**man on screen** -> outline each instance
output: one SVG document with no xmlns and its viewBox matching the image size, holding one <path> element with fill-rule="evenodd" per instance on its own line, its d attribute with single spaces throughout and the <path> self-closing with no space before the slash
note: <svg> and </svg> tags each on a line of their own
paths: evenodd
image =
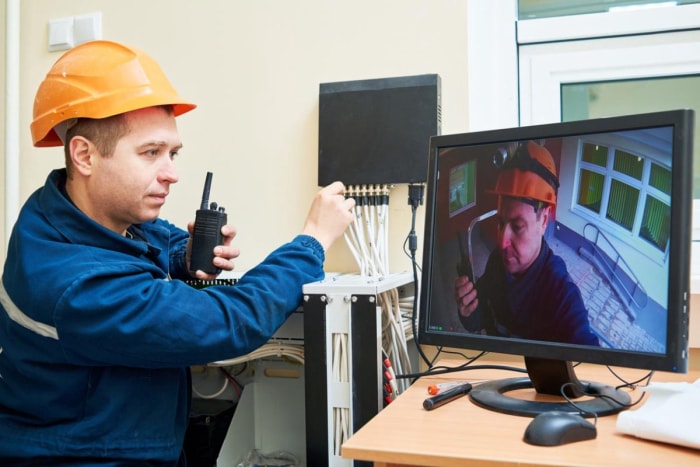
<svg viewBox="0 0 700 467">
<path fill-rule="evenodd" d="M 484 273 L 474 285 L 468 276 L 459 276 L 455 281 L 455 295 L 461 322 L 467 331 L 518 338 L 562 342 L 598 346 L 599 340 L 591 330 L 587 312 L 579 290 L 569 274 L 563 260 L 552 251 L 544 237 L 547 226 L 555 212 L 557 191 L 559 184 L 554 160 L 547 149 L 533 142 L 519 143 L 513 155 L 506 159 L 499 174 L 495 189 L 489 192 L 498 195 L 498 227 L 497 246 L 490 255 Z"/>
</svg>

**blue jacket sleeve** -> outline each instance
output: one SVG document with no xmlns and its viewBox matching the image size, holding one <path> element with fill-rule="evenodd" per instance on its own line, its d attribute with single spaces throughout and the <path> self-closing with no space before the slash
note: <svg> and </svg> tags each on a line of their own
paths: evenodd
<svg viewBox="0 0 700 467">
<path fill-rule="evenodd" d="M 186 260 L 186 249 L 189 236 L 188 232 L 164 220 L 157 221 L 169 230 L 170 234 L 169 265 L 170 274 L 172 278 L 184 280 L 192 279 L 187 267 Z"/>
<path fill-rule="evenodd" d="M 303 285 L 323 278 L 324 250 L 313 237 L 300 235 L 268 256 L 261 264 L 244 274 L 235 286 L 214 286 L 199 290 L 177 280 L 154 280 L 150 272 L 127 264 L 118 269 L 113 265 L 102 270 L 93 268 L 81 275 L 63 295 L 56 307 L 55 318 L 62 348 L 70 361 L 83 364 L 111 364 L 158 368 L 200 364 L 244 355 L 265 343 L 301 303 Z"/>
</svg>

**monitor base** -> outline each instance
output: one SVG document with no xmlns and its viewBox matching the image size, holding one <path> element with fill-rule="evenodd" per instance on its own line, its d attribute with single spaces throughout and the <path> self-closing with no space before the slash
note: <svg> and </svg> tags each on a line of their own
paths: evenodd
<svg viewBox="0 0 700 467">
<path fill-rule="evenodd" d="M 522 389 L 533 388 L 533 384 L 528 377 L 495 380 L 479 384 L 473 388 L 470 394 L 470 399 L 478 405 L 488 409 L 508 414 L 533 417 L 543 412 L 556 410 L 580 414 L 585 417 L 610 415 L 615 414 L 627 408 L 630 402 L 630 397 L 628 393 L 610 386 L 594 382 L 581 382 L 582 388 L 587 395 L 602 395 L 606 397 L 595 397 L 586 400 L 574 401 L 575 406 L 562 397 L 562 401 L 537 401 L 520 399 L 506 395 L 507 392 Z"/>
</svg>

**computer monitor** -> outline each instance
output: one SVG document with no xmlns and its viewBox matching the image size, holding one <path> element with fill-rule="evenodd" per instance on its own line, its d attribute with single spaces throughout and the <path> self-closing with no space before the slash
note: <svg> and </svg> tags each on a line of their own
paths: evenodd
<svg viewBox="0 0 700 467">
<path fill-rule="evenodd" d="M 552 409 L 606 415 L 623 410 L 629 401 L 628 392 L 577 378 L 571 362 L 579 362 L 684 373 L 688 363 L 688 321 L 694 113 L 690 110 L 670 111 L 431 137 L 430 144 L 418 338 L 421 344 L 523 355 L 529 377 L 507 379 L 476 385 L 470 399 L 486 408 L 529 417 Z M 562 394 L 583 400 L 574 406 L 563 397 L 559 401 L 525 400 L 508 394 L 511 390 L 532 387 L 539 393 Z M 579 397 L 594 392 L 608 397 Z"/>
</svg>

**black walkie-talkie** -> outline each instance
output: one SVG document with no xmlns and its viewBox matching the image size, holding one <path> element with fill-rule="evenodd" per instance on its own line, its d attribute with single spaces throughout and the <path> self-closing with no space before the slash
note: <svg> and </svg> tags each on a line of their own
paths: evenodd
<svg viewBox="0 0 700 467">
<path fill-rule="evenodd" d="M 212 173 L 207 171 L 200 209 L 196 211 L 196 215 L 193 233 L 193 238 L 190 262 L 190 269 L 194 271 L 201 270 L 210 274 L 218 274 L 222 270 L 214 265 L 212 261 L 214 257 L 213 251 L 216 246 L 223 244 L 224 238 L 221 232 L 221 228 L 227 223 L 227 215 L 224 208 L 219 206 L 214 201 L 209 206 L 209 195 L 211 187 Z"/>
</svg>

